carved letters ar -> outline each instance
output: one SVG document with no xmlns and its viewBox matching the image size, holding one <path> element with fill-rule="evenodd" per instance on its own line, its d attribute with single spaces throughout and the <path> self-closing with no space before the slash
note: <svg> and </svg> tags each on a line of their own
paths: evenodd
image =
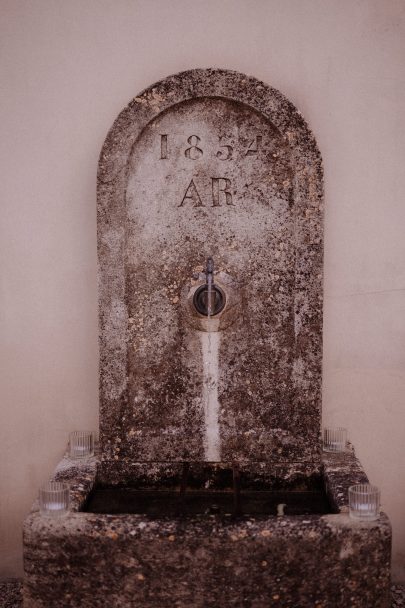
<svg viewBox="0 0 405 608">
<path fill-rule="evenodd" d="M 220 177 L 211 177 L 212 207 L 219 207 L 224 204 L 230 206 L 234 205 L 232 198 L 231 183 L 231 179 Z M 194 179 L 192 179 L 188 185 L 180 204 L 177 206 L 182 207 L 189 201 L 194 207 L 201 207 L 205 206 L 197 189 Z"/>
</svg>

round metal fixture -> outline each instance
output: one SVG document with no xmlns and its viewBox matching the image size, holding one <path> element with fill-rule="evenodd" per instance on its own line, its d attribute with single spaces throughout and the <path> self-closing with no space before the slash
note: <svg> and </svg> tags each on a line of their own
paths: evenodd
<svg viewBox="0 0 405 608">
<path fill-rule="evenodd" d="M 201 315 L 208 316 L 208 304 L 209 286 L 206 284 L 202 284 L 196 291 L 194 295 L 193 302 L 195 308 Z M 216 315 L 222 311 L 225 305 L 226 299 L 223 290 L 214 283 L 211 287 L 211 312 L 210 316 Z"/>
</svg>

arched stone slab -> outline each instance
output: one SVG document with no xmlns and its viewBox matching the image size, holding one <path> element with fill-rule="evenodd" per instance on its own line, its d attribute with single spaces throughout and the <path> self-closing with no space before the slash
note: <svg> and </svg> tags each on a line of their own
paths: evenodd
<svg viewBox="0 0 405 608">
<path fill-rule="evenodd" d="M 100 312 L 100 423 L 103 467 L 108 477 L 127 478 L 134 463 L 214 460 L 283 463 L 306 463 L 316 467 L 320 462 L 322 319 L 323 192 L 321 159 L 313 136 L 298 111 L 280 92 L 251 77 L 225 70 L 191 70 L 164 79 L 134 98 L 117 119 L 107 137 L 100 156 L 98 179 L 98 229 Z M 190 304 L 193 290 L 205 280 L 204 269 L 207 257 L 212 255 L 215 265 L 214 281 L 223 286 L 228 300 L 223 313 L 211 321 L 211 333 Z"/>
</svg>

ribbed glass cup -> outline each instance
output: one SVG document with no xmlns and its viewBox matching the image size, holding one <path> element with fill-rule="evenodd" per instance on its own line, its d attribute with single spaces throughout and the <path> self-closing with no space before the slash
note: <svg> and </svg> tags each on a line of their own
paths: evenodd
<svg viewBox="0 0 405 608">
<path fill-rule="evenodd" d="M 347 429 L 339 427 L 335 428 L 328 427 L 324 428 L 323 445 L 325 451 L 332 452 L 343 452 L 346 450 L 347 442 Z"/>
<path fill-rule="evenodd" d="M 70 434 L 70 458 L 80 458 L 92 456 L 94 453 L 94 439 L 92 431 L 75 431 Z"/>
<path fill-rule="evenodd" d="M 41 515 L 51 516 L 56 517 L 64 515 L 69 511 L 69 488 L 68 484 L 61 482 L 49 482 L 39 489 L 39 502 Z"/>
<path fill-rule="evenodd" d="M 380 509 L 380 490 L 375 486 L 368 484 L 358 484 L 350 487 L 348 492 L 349 498 L 349 511 L 350 517 L 354 519 L 371 521 L 379 519 Z"/>
</svg>

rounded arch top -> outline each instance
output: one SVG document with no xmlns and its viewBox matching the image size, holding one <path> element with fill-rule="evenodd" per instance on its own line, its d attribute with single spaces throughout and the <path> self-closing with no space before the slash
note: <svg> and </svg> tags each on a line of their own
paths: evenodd
<svg viewBox="0 0 405 608">
<path fill-rule="evenodd" d="M 297 168 L 312 167 L 315 171 L 315 181 L 322 184 L 321 156 L 314 137 L 305 120 L 295 106 L 278 90 L 253 77 L 235 71 L 209 68 L 184 71 L 167 77 L 150 86 L 134 97 L 118 116 L 107 135 L 100 154 L 98 170 L 98 184 L 112 182 L 126 165 L 133 145 L 145 126 L 159 114 L 182 102 L 201 97 L 221 97 L 242 103 L 265 116 L 277 128 L 291 148 Z"/>
</svg>

